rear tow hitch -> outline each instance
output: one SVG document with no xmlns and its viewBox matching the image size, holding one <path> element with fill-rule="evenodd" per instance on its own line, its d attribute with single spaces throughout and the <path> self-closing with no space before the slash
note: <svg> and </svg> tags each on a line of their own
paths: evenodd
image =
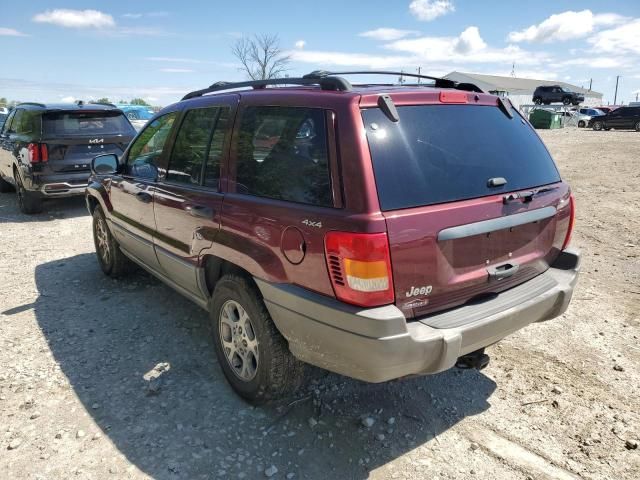
<svg viewBox="0 0 640 480">
<path fill-rule="evenodd" d="M 489 364 L 490 360 L 489 355 L 485 354 L 483 348 L 462 356 L 457 359 L 455 366 L 461 369 L 472 369 L 483 370 Z"/>
</svg>

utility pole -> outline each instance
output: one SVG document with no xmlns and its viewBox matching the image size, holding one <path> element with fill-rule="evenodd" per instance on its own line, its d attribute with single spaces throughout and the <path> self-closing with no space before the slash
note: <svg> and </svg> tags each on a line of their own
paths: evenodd
<svg viewBox="0 0 640 480">
<path fill-rule="evenodd" d="M 418 67 L 417 70 L 418 75 L 422 74 L 421 73 L 421 67 Z M 420 84 L 420 82 L 421 78 L 419 76 L 418 79 L 417 83 Z"/>
<path fill-rule="evenodd" d="M 618 84 L 620 76 L 618 75 L 616 78 L 616 84 L 614 98 L 614 105 L 618 104 L 617 103 L 617 100 Z"/>
<path fill-rule="evenodd" d="M 589 91 L 593 90 L 592 89 L 592 79 L 590 79 L 589 87 Z"/>
</svg>

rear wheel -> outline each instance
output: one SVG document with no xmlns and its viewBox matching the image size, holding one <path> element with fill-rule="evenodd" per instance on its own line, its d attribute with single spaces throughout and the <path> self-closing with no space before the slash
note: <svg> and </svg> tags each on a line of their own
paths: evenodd
<svg viewBox="0 0 640 480">
<path fill-rule="evenodd" d="M 284 397 L 296 390 L 304 380 L 305 365 L 294 357 L 289 351 L 287 342 L 275 326 L 257 288 L 248 278 L 239 275 L 231 274 L 223 277 L 217 282 L 210 304 L 210 314 L 215 349 L 218 361 L 227 380 L 238 394 L 250 402 L 258 404 Z"/>
<path fill-rule="evenodd" d="M 131 261 L 121 251 L 118 243 L 109 230 L 104 214 L 101 207 L 97 206 L 94 210 L 93 215 L 93 231 L 94 241 L 97 257 L 101 268 L 106 275 L 116 278 L 124 275 L 132 269 L 133 265 Z"/>
<path fill-rule="evenodd" d="M 578 127 L 583 128 L 586 126 L 585 121 L 581 120 L 578 123 Z"/>
<path fill-rule="evenodd" d="M 534 104 L 538 105 L 542 104 L 542 102 L 541 98 L 534 98 Z"/>
<path fill-rule="evenodd" d="M 598 121 L 597 121 L 593 123 L 593 130 L 597 131 L 601 131 L 603 129 L 603 125 L 602 122 Z"/>
<path fill-rule="evenodd" d="M 565 105 L 570 105 L 572 103 L 570 98 L 567 97 L 563 99 L 562 102 Z"/>
<path fill-rule="evenodd" d="M 7 193 L 12 191 L 13 187 L 10 183 L 6 181 L 0 176 L 0 193 Z"/>
<path fill-rule="evenodd" d="M 637 122 L 635 125 L 635 130 L 638 132 L 640 132 L 640 122 Z"/>
<path fill-rule="evenodd" d="M 21 179 L 19 174 L 15 171 L 16 191 L 19 209 L 22 213 L 30 215 L 38 213 L 42 211 L 42 200 L 33 193 L 26 190 Z"/>
</svg>

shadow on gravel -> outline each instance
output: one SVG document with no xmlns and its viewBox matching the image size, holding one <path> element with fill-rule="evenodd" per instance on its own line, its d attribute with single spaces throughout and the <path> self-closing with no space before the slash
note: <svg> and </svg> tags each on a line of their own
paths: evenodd
<svg viewBox="0 0 640 480">
<path fill-rule="evenodd" d="M 476 371 L 450 371 L 434 376 L 373 385 L 330 374 L 315 379 L 296 396 L 277 405 L 254 408 L 240 400 L 228 386 L 216 361 L 211 343 L 206 313 L 141 271 L 120 282 L 104 277 L 91 253 L 37 266 L 36 279 L 39 296 L 35 304 L 36 317 L 54 356 L 77 395 L 100 428 L 132 464 L 154 478 L 264 478 L 264 470 L 274 464 L 279 472 L 274 479 L 295 472 L 295 478 L 367 478 L 369 473 L 422 444 L 437 445 L 437 436 L 465 418 L 488 409 L 487 399 L 495 389 L 495 383 Z M 362 425 L 363 414 L 376 421 L 369 429 Z M 85 455 L 91 455 L 91 431 L 87 438 Z"/>
<path fill-rule="evenodd" d="M 46 200 L 43 204 L 42 212 L 34 215 L 27 215 L 20 212 L 15 192 L 0 194 L 0 224 L 7 223 L 40 222 L 60 219 L 87 216 L 88 212 L 85 203 L 84 196 Z"/>
</svg>

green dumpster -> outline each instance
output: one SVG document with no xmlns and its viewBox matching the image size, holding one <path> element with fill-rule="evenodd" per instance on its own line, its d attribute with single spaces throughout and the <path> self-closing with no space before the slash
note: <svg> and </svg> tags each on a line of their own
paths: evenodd
<svg viewBox="0 0 640 480">
<path fill-rule="evenodd" d="M 561 117 L 558 113 L 551 111 L 543 109 L 535 109 L 530 113 L 529 120 L 533 126 L 537 129 L 557 129 L 562 127 Z"/>
</svg>

